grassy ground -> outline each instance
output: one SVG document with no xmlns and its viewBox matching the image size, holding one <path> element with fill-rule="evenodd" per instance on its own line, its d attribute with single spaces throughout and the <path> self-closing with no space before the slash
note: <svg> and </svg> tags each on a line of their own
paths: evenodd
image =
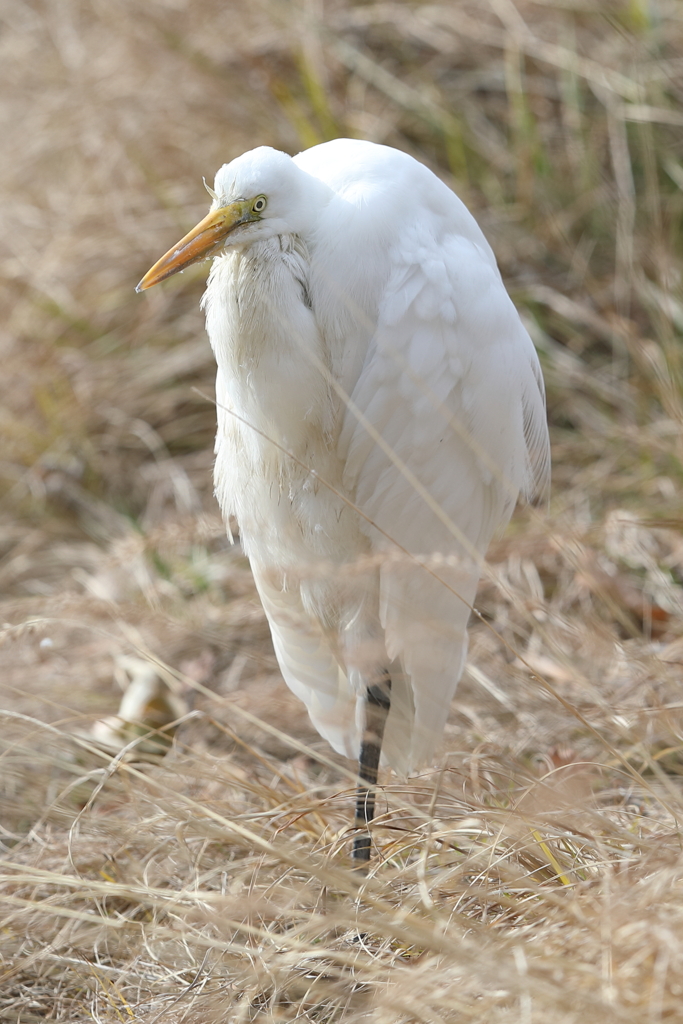
<svg viewBox="0 0 683 1024">
<path fill-rule="evenodd" d="M 322 1021 L 638 1024 L 683 1020 L 682 711 L 683 543 L 681 539 L 682 425 L 683 7 L 673 0 L 411 3 L 150 1 L 9 0 L 0 6 L 1 231 L 0 667 L 0 1021 L 122 1022 Z M 311 729 L 279 678 L 264 620 L 239 548 L 229 547 L 211 495 L 212 361 L 198 308 L 205 266 L 141 297 L 132 292 L 143 271 L 207 209 L 201 177 L 257 142 L 293 151 L 340 134 L 398 145 L 430 165 L 468 201 L 485 229 L 544 361 L 553 444 L 554 482 L 549 510 L 521 510 L 491 553 L 491 577 L 480 587 L 468 666 L 435 767 L 408 781 L 385 777 L 373 872 L 361 889 L 348 869 L 352 776 Z M 167 756 L 115 719 L 123 684 L 131 679 L 139 713 L 151 727 L 182 718 Z"/>
</svg>

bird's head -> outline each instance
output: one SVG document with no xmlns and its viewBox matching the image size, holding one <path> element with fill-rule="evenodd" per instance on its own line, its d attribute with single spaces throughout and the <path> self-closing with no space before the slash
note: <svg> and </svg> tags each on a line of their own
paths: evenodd
<svg viewBox="0 0 683 1024">
<path fill-rule="evenodd" d="M 215 255 L 229 247 L 240 247 L 279 234 L 304 232 L 313 224 L 314 212 L 324 198 L 321 194 L 322 183 L 302 171 L 288 155 L 268 147 L 261 147 L 242 155 L 220 169 L 215 177 L 214 189 L 209 189 L 213 202 L 209 214 L 157 262 L 145 275 L 137 286 L 137 291 L 145 290 L 193 264 Z"/>
</svg>

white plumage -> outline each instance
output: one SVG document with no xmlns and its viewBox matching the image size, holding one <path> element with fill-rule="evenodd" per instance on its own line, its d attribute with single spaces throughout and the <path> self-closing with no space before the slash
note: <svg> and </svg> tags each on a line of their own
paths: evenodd
<svg viewBox="0 0 683 1024">
<path fill-rule="evenodd" d="M 490 246 L 460 199 L 423 165 L 397 150 L 360 141 L 337 140 L 290 157 L 264 146 L 222 167 L 215 178 L 213 212 L 144 277 L 144 288 L 208 254 L 215 255 L 204 300 L 208 333 L 218 364 L 215 487 L 224 516 L 236 515 L 270 627 L 284 680 L 305 704 L 316 728 L 338 752 L 357 757 L 362 736 L 367 681 L 388 668 L 393 686 L 382 754 L 393 767 L 406 773 L 432 756 L 467 655 L 466 626 L 484 555 L 494 532 L 507 522 L 519 494 L 529 498 L 547 486 L 549 455 L 542 378 L 534 348 L 504 287 Z M 434 555 L 450 556 L 434 568 L 439 580 L 404 553 L 428 560 Z"/>
</svg>

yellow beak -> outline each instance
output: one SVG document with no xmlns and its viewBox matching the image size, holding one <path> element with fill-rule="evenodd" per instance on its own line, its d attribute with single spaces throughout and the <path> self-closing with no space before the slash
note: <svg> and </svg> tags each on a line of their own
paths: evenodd
<svg viewBox="0 0 683 1024">
<path fill-rule="evenodd" d="M 146 290 L 195 263 L 210 257 L 234 228 L 250 220 L 252 216 L 250 204 L 245 201 L 238 201 L 211 212 L 158 261 L 152 267 L 144 276 L 137 286 L 136 291 Z"/>
</svg>

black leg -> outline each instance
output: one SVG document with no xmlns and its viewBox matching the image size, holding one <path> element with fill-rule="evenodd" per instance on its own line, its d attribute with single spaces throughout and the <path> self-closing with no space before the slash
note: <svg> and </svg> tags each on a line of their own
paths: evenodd
<svg viewBox="0 0 683 1024">
<path fill-rule="evenodd" d="M 387 671 L 379 682 L 366 688 L 366 724 L 360 752 L 355 826 L 366 829 L 354 839 L 353 854 L 354 867 L 365 870 L 371 851 L 371 838 L 367 828 L 368 823 L 375 817 L 375 796 L 374 787 L 377 781 L 383 734 L 391 703 L 391 679 Z"/>
</svg>

